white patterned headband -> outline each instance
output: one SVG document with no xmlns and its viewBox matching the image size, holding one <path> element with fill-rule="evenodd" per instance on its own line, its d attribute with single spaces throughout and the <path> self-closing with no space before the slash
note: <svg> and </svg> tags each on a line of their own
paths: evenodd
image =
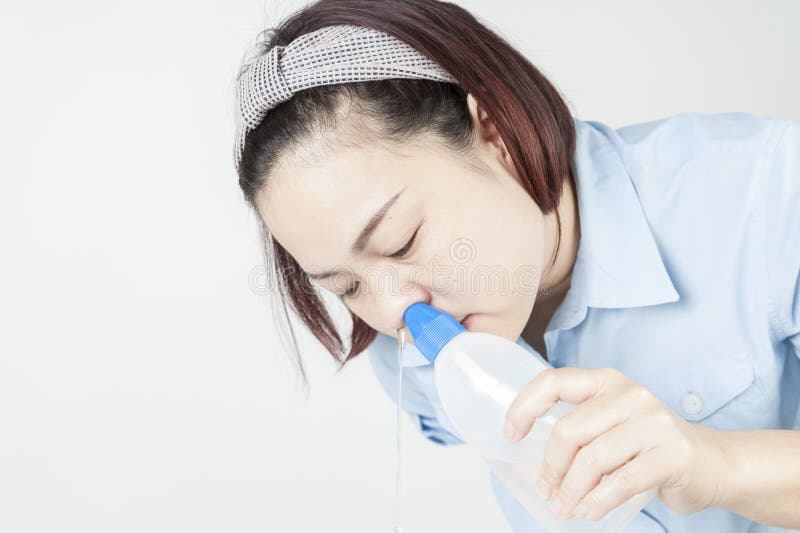
<svg viewBox="0 0 800 533">
<path fill-rule="evenodd" d="M 275 46 L 267 53 L 259 57 L 249 65 L 239 79 L 237 91 L 237 127 L 234 156 L 236 169 L 238 174 L 246 134 L 257 127 L 270 109 L 291 98 L 294 93 L 315 86 L 392 78 L 415 78 L 457 83 L 456 79 L 436 63 L 399 39 L 379 31 L 355 25 L 332 25 L 300 36 L 285 46 Z"/>
</svg>

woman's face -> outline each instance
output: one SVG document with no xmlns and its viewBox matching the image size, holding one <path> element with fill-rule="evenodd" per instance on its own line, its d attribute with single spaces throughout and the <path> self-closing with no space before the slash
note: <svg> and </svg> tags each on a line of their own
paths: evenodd
<svg viewBox="0 0 800 533">
<path fill-rule="evenodd" d="M 394 337 L 404 325 L 403 314 L 408 305 L 423 301 L 454 316 L 458 321 L 472 315 L 465 325 L 469 330 L 489 332 L 515 341 L 529 320 L 540 284 L 548 288 L 551 272 L 542 272 L 554 253 L 556 230 L 554 212 L 545 217 L 524 189 L 495 127 L 471 94 L 467 100 L 476 127 L 475 158 L 485 165 L 484 169 L 442 149 L 435 141 L 387 148 L 369 145 L 332 151 L 312 162 L 292 154 L 283 158 L 267 189 L 257 198 L 258 211 L 274 237 L 312 277 L 327 271 L 339 272 L 316 280 L 317 284 L 341 297 L 346 306 L 374 329 Z"/>
</svg>

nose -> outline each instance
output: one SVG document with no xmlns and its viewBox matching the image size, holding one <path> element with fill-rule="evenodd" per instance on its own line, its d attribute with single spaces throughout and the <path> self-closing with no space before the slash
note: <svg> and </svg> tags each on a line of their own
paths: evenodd
<svg viewBox="0 0 800 533">
<path fill-rule="evenodd" d="M 431 305 L 431 293 L 421 288 L 419 290 L 415 290 L 413 294 L 403 295 L 395 301 L 390 303 L 391 308 L 389 312 L 394 321 L 393 330 L 404 329 L 406 326 L 404 316 L 406 309 L 415 303 L 422 302 Z M 411 339 L 411 335 L 406 328 L 406 340 Z"/>
<path fill-rule="evenodd" d="M 393 290 L 377 291 L 368 296 L 365 308 L 361 310 L 364 314 L 362 316 L 371 317 L 373 326 L 395 336 L 398 334 L 398 330 L 405 328 L 404 315 L 406 309 L 414 303 L 423 302 L 432 306 L 432 292 L 424 285 L 412 280 L 408 280 L 404 283 L 397 284 Z M 406 329 L 406 342 L 411 341 L 411 336 Z M 377 288 L 371 285 L 368 290 L 372 291 Z"/>
</svg>

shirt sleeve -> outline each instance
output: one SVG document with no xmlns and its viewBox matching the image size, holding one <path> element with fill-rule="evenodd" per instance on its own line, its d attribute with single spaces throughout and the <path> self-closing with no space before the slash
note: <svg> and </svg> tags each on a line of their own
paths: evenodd
<svg viewBox="0 0 800 533">
<path fill-rule="evenodd" d="M 429 440 L 440 445 L 452 445 L 463 444 L 462 440 L 457 436 L 443 427 L 438 421 L 436 410 L 425 393 L 419 378 L 420 371 L 431 371 L 429 365 L 420 367 L 403 367 L 401 408 L 409 417 L 415 427 Z M 378 381 L 393 403 L 397 404 L 397 349 L 393 339 L 387 343 L 388 337 L 379 334 L 375 341 L 367 349 L 369 361 Z"/>
<path fill-rule="evenodd" d="M 800 124 L 778 119 L 776 126 L 774 149 L 770 154 L 765 210 L 766 230 L 768 305 L 770 322 L 779 339 L 788 343 L 796 356 L 800 358 Z"/>
</svg>

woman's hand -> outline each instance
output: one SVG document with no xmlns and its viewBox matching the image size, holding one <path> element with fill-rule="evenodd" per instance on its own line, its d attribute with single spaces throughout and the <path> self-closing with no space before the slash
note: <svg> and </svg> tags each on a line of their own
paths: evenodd
<svg viewBox="0 0 800 533">
<path fill-rule="evenodd" d="M 509 406 L 506 417 L 514 433 L 510 440 L 518 440 L 529 433 L 537 416 L 541 416 L 559 399 L 577 406 L 557 421 L 547 443 L 537 488 L 540 497 L 550 499 L 552 486 L 555 490 L 550 507 L 552 514 L 561 519 L 577 516 L 587 520 L 597 520 L 635 494 L 659 485 L 658 498 L 673 510 L 687 515 L 712 506 L 725 481 L 725 460 L 718 430 L 689 422 L 679 416 L 649 391 L 614 368 L 591 369 L 564 367 L 544 370 L 524 387 Z"/>
</svg>

